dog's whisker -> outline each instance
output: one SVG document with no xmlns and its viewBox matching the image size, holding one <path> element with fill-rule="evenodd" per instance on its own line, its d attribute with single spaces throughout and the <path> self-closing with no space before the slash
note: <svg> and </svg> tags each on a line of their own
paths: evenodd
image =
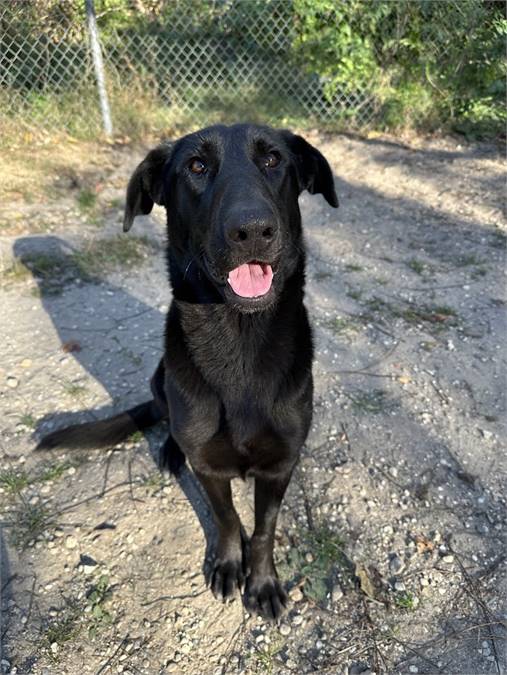
<svg viewBox="0 0 507 675">
<path fill-rule="evenodd" d="M 195 255 L 189 262 L 185 269 L 183 277 L 183 280 L 187 279 L 186 278 L 186 276 L 192 264 L 195 260 Z"/>
</svg>

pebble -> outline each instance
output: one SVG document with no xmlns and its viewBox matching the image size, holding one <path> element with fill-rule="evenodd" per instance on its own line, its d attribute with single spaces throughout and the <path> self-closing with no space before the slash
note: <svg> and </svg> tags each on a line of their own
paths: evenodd
<svg viewBox="0 0 507 675">
<path fill-rule="evenodd" d="M 97 561 L 90 556 L 86 554 L 81 554 L 80 557 L 78 568 L 79 571 L 87 575 L 91 574 L 98 569 L 97 565 Z"/>
<path fill-rule="evenodd" d="M 289 596 L 295 603 L 299 602 L 304 599 L 302 598 L 304 597 L 302 592 L 300 588 L 296 586 L 289 591 Z"/>
<path fill-rule="evenodd" d="M 338 602 L 342 597 L 343 599 L 343 592 L 341 588 L 337 583 L 333 588 L 331 594 L 331 598 L 332 602 Z"/>
<path fill-rule="evenodd" d="M 442 561 L 449 564 L 454 562 L 454 556 L 455 555 L 449 554 L 442 556 Z"/>
<path fill-rule="evenodd" d="M 409 672 L 414 673 L 418 673 L 418 667 L 414 665 L 410 665 L 409 668 Z"/>
<path fill-rule="evenodd" d="M 69 535 L 65 540 L 65 547 L 68 549 L 74 549 L 77 547 L 78 543 L 77 539 L 73 535 Z"/>
<path fill-rule="evenodd" d="M 291 630 L 290 626 L 288 624 L 282 623 L 279 629 L 281 635 L 286 636 L 287 636 L 290 634 Z"/>
<path fill-rule="evenodd" d="M 396 575 L 402 571 L 405 565 L 402 559 L 396 554 L 392 554 L 389 564 L 389 570 L 392 575 Z"/>
<path fill-rule="evenodd" d="M 12 376 L 8 376 L 6 380 L 7 386 L 14 389 L 15 388 L 17 388 L 19 384 L 19 380 L 16 377 Z"/>
<path fill-rule="evenodd" d="M 398 592 L 404 592 L 406 589 L 406 587 L 403 581 L 396 580 L 394 584 L 394 589 Z"/>
</svg>

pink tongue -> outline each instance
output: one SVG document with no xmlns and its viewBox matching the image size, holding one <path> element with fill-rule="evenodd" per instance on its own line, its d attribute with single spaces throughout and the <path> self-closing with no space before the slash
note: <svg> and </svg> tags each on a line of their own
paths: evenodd
<svg viewBox="0 0 507 675">
<path fill-rule="evenodd" d="M 228 281 L 235 293 L 241 297 L 250 298 L 262 296 L 268 292 L 272 284 L 273 272 L 271 266 L 267 264 L 251 262 L 241 265 L 230 272 L 228 276 Z"/>
</svg>

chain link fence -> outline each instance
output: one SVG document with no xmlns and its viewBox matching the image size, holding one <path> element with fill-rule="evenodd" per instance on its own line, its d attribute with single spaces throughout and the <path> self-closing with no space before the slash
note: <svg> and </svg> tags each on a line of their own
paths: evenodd
<svg viewBox="0 0 507 675">
<path fill-rule="evenodd" d="M 346 122 L 348 126 L 363 127 L 377 123 L 385 107 L 378 82 L 389 83 L 382 66 L 395 63 L 401 48 L 412 58 L 437 63 L 449 57 L 450 37 L 456 32 L 456 14 L 467 0 L 446 0 L 428 4 L 452 7 L 453 11 L 443 12 L 439 29 L 426 37 L 424 50 L 410 56 L 409 28 L 404 21 L 405 4 L 378 2 L 377 8 L 386 7 L 385 19 L 381 12 L 375 21 L 389 25 L 378 44 L 368 37 L 347 43 L 352 58 L 367 47 L 375 57 L 374 68 L 368 60 L 352 62 L 350 79 L 335 77 L 329 69 L 315 67 L 304 31 L 304 25 L 295 5 L 304 6 L 304 0 L 200 0 L 95 0 L 95 11 L 105 70 L 106 86 L 115 133 L 132 135 L 161 130 L 180 118 L 208 121 L 225 117 L 294 123 L 302 122 L 331 123 Z M 0 5 L 0 122 L 34 130 L 65 130 L 79 137 L 93 137 L 101 134 L 102 123 L 86 19 L 84 0 L 4 0 Z M 350 18 L 340 19 L 329 1 L 331 17 L 344 41 L 353 28 L 360 37 L 362 14 L 357 11 L 351 28 Z M 339 63 L 340 73 L 347 72 L 346 49 Z M 441 86 L 421 70 L 435 92 Z M 378 12 L 372 3 L 364 2 L 370 11 Z M 480 14 L 474 14 L 469 21 L 480 21 Z"/>
</svg>

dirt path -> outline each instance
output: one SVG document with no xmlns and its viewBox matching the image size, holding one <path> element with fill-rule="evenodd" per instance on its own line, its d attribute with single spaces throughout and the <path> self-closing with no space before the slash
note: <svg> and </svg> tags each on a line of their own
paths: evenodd
<svg viewBox="0 0 507 675">
<path fill-rule="evenodd" d="M 160 351 L 164 314 L 171 299 L 164 272 L 162 211 L 137 222 L 130 237 L 118 237 L 125 183 L 140 154 L 114 148 L 93 165 L 66 152 L 39 176 L 44 192 L 18 181 L 4 182 L 0 222 L 2 260 L 0 398 L 2 405 L 0 496 L 4 526 L 1 534 L 2 672 L 43 674 L 270 673 L 500 673 L 505 665 L 505 549 L 502 543 L 506 519 L 505 384 L 505 222 L 502 211 L 505 164 L 495 148 L 481 145 L 458 146 L 454 141 L 362 139 L 312 136 L 330 161 L 336 174 L 340 210 L 330 210 L 320 197 L 301 196 L 309 253 L 307 304 L 312 316 L 317 346 L 314 426 L 279 519 L 277 551 L 280 570 L 293 602 L 280 627 L 247 618 L 239 601 L 223 606 L 206 590 L 202 570 L 204 554 L 212 550 L 214 533 L 206 502 L 189 472 L 178 482 L 160 477 L 153 461 L 164 430 L 157 430 L 106 453 L 33 455 L 33 430 L 97 416 L 143 399 Z M 235 485 L 245 522 L 251 522 L 251 485 Z M 5 157 L 6 174 L 17 161 Z"/>
</svg>

